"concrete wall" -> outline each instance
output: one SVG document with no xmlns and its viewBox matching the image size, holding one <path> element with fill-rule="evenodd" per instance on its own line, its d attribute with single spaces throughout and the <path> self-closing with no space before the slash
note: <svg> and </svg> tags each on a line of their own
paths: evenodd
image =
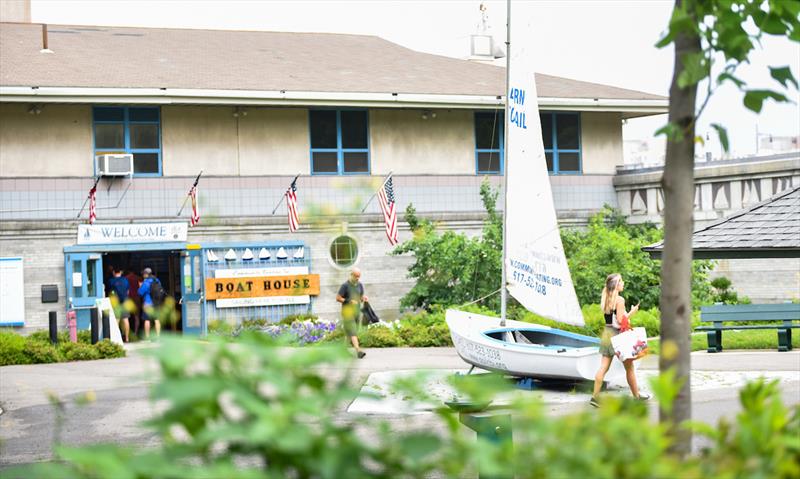
<svg viewBox="0 0 800 479">
<path fill-rule="evenodd" d="M 32 105 L 25 103 L 0 103 L 0 177 L 58 177 L 93 176 L 93 147 L 91 107 L 87 105 L 41 105 L 39 115 L 27 112 Z"/>
<path fill-rule="evenodd" d="M 583 165 L 583 174 L 594 174 L 613 175 L 617 165 L 623 164 L 623 151 L 621 115 L 617 113 L 583 112 L 581 116 L 581 140 Z"/>
<path fill-rule="evenodd" d="M 6 22 L 31 23 L 31 5 L 30 0 L 2 0 L 0 3 L 0 21 Z"/>
<path fill-rule="evenodd" d="M 475 174 L 475 157 L 474 116 L 472 111 L 457 110 L 453 111 L 437 110 L 435 118 L 422 119 L 422 112 L 418 110 L 371 110 L 370 115 L 370 138 L 372 173 L 377 175 L 386 174 L 390 171 L 397 173 L 430 174 Z"/>
<path fill-rule="evenodd" d="M 161 111 L 163 176 L 193 176 L 202 168 L 206 175 L 239 176 L 308 174 L 310 170 L 310 142 L 308 128 L 308 110 L 303 108 L 246 108 L 247 115 L 234 116 L 235 108 L 226 106 L 162 106 Z M 438 110 L 435 118 L 422 119 L 421 110 L 370 110 L 369 112 L 371 171 L 376 176 L 393 171 L 398 174 L 475 174 L 474 114 L 470 110 Z M 2 103 L 0 109 L 0 177 L 62 176 L 92 176 L 93 144 L 91 106 L 44 104 L 39 115 L 28 113 L 29 104 Z M 620 116 L 616 113 L 581 113 L 581 127 L 584 174 L 614 175 L 616 165 L 622 163 L 622 141 Z"/>
<path fill-rule="evenodd" d="M 310 173 L 310 162 L 308 124 L 308 113 L 306 109 L 246 108 L 246 116 L 241 113 L 234 117 L 236 111 L 233 107 L 179 106 L 164 106 L 162 110 L 162 139 L 164 176 L 194 175 L 202 168 L 207 175 L 274 175 Z"/>
<path fill-rule="evenodd" d="M 313 312 L 324 319 L 338 320 L 341 307 L 335 300 L 336 291 L 348 274 L 348 269 L 335 266 L 330 259 L 330 243 L 344 232 L 357 240 L 359 255 L 356 265 L 363 271 L 362 281 L 372 304 L 382 319 L 390 320 L 399 316 L 399 300 L 414 284 L 407 276 L 407 269 L 413 260 L 411 256 L 390 256 L 391 248 L 386 239 L 382 220 L 374 214 L 367 222 L 337 223 L 335 227 L 304 230 L 291 235 L 291 240 L 304 240 L 312 255 L 311 272 L 321 275 L 321 294 L 314 299 Z M 59 328 L 65 328 L 66 293 L 63 248 L 76 242 L 76 224 L 67 222 L 55 224 L 26 222 L 10 224 L 0 235 L 0 247 L 3 256 L 22 257 L 24 262 L 24 281 L 26 322 L 24 327 L 14 329 L 25 334 L 47 327 L 48 311 L 58 311 Z M 192 228 L 189 233 L 189 242 L 251 242 L 258 243 L 290 239 L 282 217 L 281 221 L 244 223 Z M 59 303 L 41 303 L 40 292 L 42 284 L 57 284 L 59 292 Z M 481 221 L 458 221 L 449 224 L 472 236 L 480 232 Z M 403 227 L 402 235 L 406 236 L 410 233 Z M 449 221 L 441 226 L 447 229 Z"/>
<path fill-rule="evenodd" d="M 237 134 L 237 119 L 233 117 L 234 108 L 230 107 L 181 106 L 177 107 L 166 106 L 161 108 L 162 154 L 162 171 L 165 176 L 196 175 L 202 168 L 207 175 L 239 175 L 239 160 Z"/>
<path fill-rule="evenodd" d="M 239 116 L 239 158 L 241 175 L 290 175 L 310 173 L 310 147 L 308 109 L 248 108 L 246 117 Z"/>
<path fill-rule="evenodd" d="M 740 259 L 718 260 L 716 265 L 710 276 L 715 277 L 724 276 L 731 280 L 733 289 L 741 296 L 747 296 L 754 303 L 779 303 L 787 301 L 800 299 L 800 258 L 783 258 L 779 259 Z"/>
</svg>

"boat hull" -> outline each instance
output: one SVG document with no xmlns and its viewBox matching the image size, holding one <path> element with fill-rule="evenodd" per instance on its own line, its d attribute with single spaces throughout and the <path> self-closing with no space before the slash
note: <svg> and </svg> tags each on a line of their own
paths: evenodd
<svg viewBox="0 0 800 479">
<path fill-rule="evenodd" d="M 598 339 L 539 325 L 509 320 L 504 327 L 500 327 L 498 318 L 448 309 L 446 319 L 454 345 L 459 355 L 465 362 L 480 368 L 513 376 L 549 379 L 593 380 L 600 364 L 599 343 Z M 612 360 L 612 365 L 606 376 L 606 381 L 618 382 L 624 381 L 625 373 L 621 362 Z"/>
</svg>

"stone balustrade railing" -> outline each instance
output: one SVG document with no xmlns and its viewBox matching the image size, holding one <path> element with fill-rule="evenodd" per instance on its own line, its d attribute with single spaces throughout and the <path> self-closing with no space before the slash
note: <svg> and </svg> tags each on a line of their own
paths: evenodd
<svg viewBox="0 0 800 479">
<path fill-rule="evenodd" d="M 695 193 L 694 201 L 696 226 L 701 226 L 754 205 L 782 191 L 800 184 L 800 151 L 767 156 L 697 163 L 694 171 Z M 664 210 L 664 195 L 661 185 L 663 167 L 627 169 L 621 167 L 613 180 L 619 207 L 632 223 L 652 222 L 661 223 Z"/>
</svg>

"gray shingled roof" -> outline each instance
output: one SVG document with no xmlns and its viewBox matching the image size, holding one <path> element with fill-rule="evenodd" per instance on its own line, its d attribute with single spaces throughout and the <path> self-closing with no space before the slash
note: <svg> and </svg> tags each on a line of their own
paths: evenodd
<svg viewBox="0 0 800 479">
<path fill-rule="evenodd" d="M 776 195 L 756 205 L 694 232 L 692 240 L 693 254 L 694 259 L 790 257 L 800 257 L 800 185 Z M 654 257 L 660 257 L 663 250 L 663 242 L 643 248 Z"/>
<path fill-rule="evenodd" d="M 147 88 L 316 92 L 401 93 L 494 96 L 503 94 L 505 87 L 504 68 L 413 51 L 375 36 L 313 33 L 284 33 L 278 32 L 48 25 L 49 48 L 55 53 L 42 54 L 42 25 L 3 23 L 0 27 L 0 86 Z M 665 101 L 665 97 L 621 88 L 536 74 L 539 97 Z"/>
</svg>

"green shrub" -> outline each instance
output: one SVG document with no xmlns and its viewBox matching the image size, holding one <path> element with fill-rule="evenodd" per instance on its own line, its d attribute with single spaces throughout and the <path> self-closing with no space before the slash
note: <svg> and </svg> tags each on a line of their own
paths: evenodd
<svg viewBox="0 0 800 479">
<path fill-rule="evenodd" d="M 383 326 L 374 326 L 362 330 L 361 334 L 359 336 L 359 342 L 361 346 L 366 347 L 375 348 L 404 346 L 403 340 L 399 334 L 392 328 Z"/>
<path fill-rule="evenodd" d="M 107 339 L 98 342 L 94 346 L 98 352 L 99 358 L 103 359 L 125 357 L 125 350 L 122 346 Z"/>
<path fill-rule="evenodd" d="M 67 342 L 59 345 L 59 348 L 65 360 L 70 361 L 95 360 L 100 358 L 100 353 L 97 348 L 96 348 L 90 344 L 80 342 L 78 343 Z"/>
<path fill-rule="evenodd" d="M 233 332 L 234 328 L 232 325 L 225 320 L 213 320 L 208 323 L 208 332 L 210 335 L 227 336 L 231 336 Z"/>
<path fill-rule="evenodd" d="M 283 318 L 278 324 L 285 325 L 290 325 L 296 321 L 303 321 L 310 320 L 315 322 L 320 318 L 313 314 L 308 313 L 306 314 L 297 314 L 289 315 Z M 263 326 L 267 324 L 266 320 L 264 320 L 263 324 L 260 325 Z"/>
<path fill-rule="evenodd" d="M 28 357 L 31 363 L 36 364 L 61 362 L 61 357 L 57 348 L 48 342 L 35 341 L 27 340 L 24 348 L 24 352 Z"/>
<path fill-rule="evenodd" d="M 406 344 L 411 347 L 435 347 L 452 346 L 452 342 L 449 329 L 445 323 L 435 324 L 429 327 L 417 326 L 406 328 L 402 328 L 401 331 L 408 329 L 411 333 L 404 337 Z"/>
<path fill-rule="evenodd" d="M 89 330 L 81 330 L 77 331 L 77 339 L 78 343 L 91 344 L 91 331 Z"/>
<path fill-rule="evenodd" d="M 20 364 L 29 364 L 30 360 L 28 356 L 24 351 L 26 344 L 26 340 L 23 336 L 11 331 L 0 331 L 0 366 Z"/>
</svg>

